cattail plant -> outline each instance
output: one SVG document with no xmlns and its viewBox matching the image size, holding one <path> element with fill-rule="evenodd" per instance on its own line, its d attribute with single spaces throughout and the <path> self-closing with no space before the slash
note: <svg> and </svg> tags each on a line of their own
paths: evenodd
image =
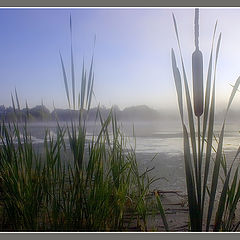
<svg viewBox="0 0 240 240">
<path fill-rule="evenodd" d="M 233 217 L 236 207 L 236 203 L 240 197 L 240 193 L 237 189 L 236 184 L 238 177 L 238 166 L 236 171 L 235 169 L 234 180 L 231 182 L 232 169 L 240 150 L 238 149 L 229 169 L 223 159 L 222 151 L 226 116 L 240 83 L 240 78 L 238 78 L 233 88 L 227 107 L 218 142 L 216 151 L 216 155 L 213 164 L 213 168 L 210 168 L 212 155 L 211 156 L 213 137 L 215 102 L 215 92 L 216 70 L 221 39 L 221 32 L 219 35 L 216 50 L 215 63 L 213 60 L 213 50 L 217 24 L 215 24 L 208 68 L 205 95 L 205 102 L 203 94 L 203 57 L 199 47 L 199 9 L 195 9 L 195 50 L 192 55 L 193 100 L 194 104 L 194 111 L 198 126 L 197 137 L 198 141 L 196 141 L 195 122 L 190 94 L 188 84 L 180 43 L 176 20 L 173 14 L 173 19 L 181 61 L 183 79 L 185 90 L 188 118 L 189 132 L 184 121 L 182 83 L 182 78 L 178 67 L 174 51 L 172 48 L 172 65 L 174 78 L 177 92 L 179 109 L 180 113 L 183 130 L 184 150 L 184 157 L 186 180 L 189 207 L 190 227 L 190 231 L 203 231 L 203 225 L 206 231 L 210 231 L 210 225 L 212 222 L 212 216 L 215 208 L 216 212 L 213 230 L 218 231 L 223 230 L 236 229 L 236 226 L 232 228 L 229 226 L 233 224 Z M 215 202 L 219 179 L 222 179 L 223 188 L 217 205 Z M 220 174 L 221 165 L 224 173 L 223 178 Z M 207 192 L 209 196 L 207 203 L 206 196 Z M 206 183 L 210 180 L 210 186 Z M 206 214 L 206 222 L 203 220 Z M 190 146 L 189 137 L 190 136 L 191 145 Z M 240 189 L 240 181 L 238 186 Z M 230 205 L 234 202 L 234 206 Z"/>
<path fill-rule="evenodd" d="M 192 68 L 193 88 L 194 108 L 195 115 L 198 117 L 202 116 L 203 110 L 203 58 L 202 53 L 199 49 L 199 9 L 195 9 L 195 50 L 192 55 Z"/>
</svg>

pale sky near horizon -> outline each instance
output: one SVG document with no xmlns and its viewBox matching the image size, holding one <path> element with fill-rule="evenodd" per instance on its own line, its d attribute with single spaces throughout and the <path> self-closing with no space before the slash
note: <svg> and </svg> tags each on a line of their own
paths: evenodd
<svg viewBox="0 0 240 240">
<path fill-rule="evenodd" d="M 79 84 L 83 55 L 89 66 L 92 53 L 94 36 L 96 33 L 95 62 L 95 84 L 94 89 L 96 96 L 92 105 L 100 103 L 108 107 L 116 103 L 121 109 L 127 106 L 144 104 L 157 109 L 177 109 L 176 93 L 171 66 L 171 47 L 175 50 L 177 57 L 179 56 L 172 18 L 174 12 L 177 21 L 182 49 L 189 82 L 191 89 L 191 56 L 194 49 L 194 8 L 120 8 L 46 9 L 0 9 L 0 76 L 1 80 L 0 103 L 8 107 L 11 103 L 10 94 L 17 88 L 22 108 L 27 100 L 30 107 L 40 104 L 42 100 L 47 107 L 52 108 L 53 100 L 56 107 L 67 108 L 67 104 L 59 56 L 59 49 L 62 53 L 63 58 L 67 66 L 67 73 L 70 78 L 70 47 L 69 16 L 71 12 L 73 24 L 73 38 L 76 78 Z M 232 89 L 230 85 L 234 83 L 240 74 L 240 8 L 200 8 L 200 49 L 203 53 L 204 59 L 204 76 L 206 76 L 213 31 L 216 20 L 218 20 L 217 37 L 222 31 L 222 39 L 217 74 L 216 102 L 220 105 L 225 106 Z M 238 93 L 234 101 L 235 108 L 240 102 L 240 93 Z"/>
</svg>

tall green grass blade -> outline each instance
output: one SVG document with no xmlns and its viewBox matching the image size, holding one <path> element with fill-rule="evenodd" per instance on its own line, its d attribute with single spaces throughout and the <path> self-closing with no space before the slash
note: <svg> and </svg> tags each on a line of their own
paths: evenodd
<svg viewBox="0 0 240 240">
<path fill-rule="evenodd" d="M 219 174 L 219 170 L 222 156 L 222 152 L 223 136 L 224 132 L 225 120 L 220 135 L 220 136 L 217 150 L 216 157 L 214 164 L 214 166 L 211 184 L 211 189 L 209 203 L 207 218 L 206 231 L 208 231 L 210 226 L 211 219 L 214 205 L 214 201 L 216 193 L 218 181 Z M 214 74 L 213 93 L 213 94 L 215 98 L 215 89 L 216 73 L 216 69 L 219 51 L 221 39 L 221 35 L 220 33 L 218 40 L 216 52 L 215 67 Z M 209 126 L 210 131 L 209 135 L 211 139 L 213 137 L 210 134 L 212 132 L 213 122 L 214 121 L 212 118 L 210 123 L 209 121 Z M 209 168 L 209 163 L 207 158 L 206 160 L 206 164 Z M 210 113 L 210 118 L 213 117 L 214 117 L 214 113 Z M 206 177 L 207 178 L 208 169 L 207 169 L 205 178 Z M 209 147 L 210 146 L 207 146 L 207 151 Z M 209 144 L 213 140 L 210 140 Z M 207 157 L 210 157 L 208 154 Z M 214 99 L 212 100 L 215 101 Z"/>
<path fill-rule="evenodd" d="M 211 154 L 212 145 L 213 133 L 214 122 L 215 102 L 215 91 L 216 73 L 216 69 L 218 58 L 218 54 L 220 46 L 221 38 L 221 34 L 220 34 L 217 45 L 216 55 L 215 62 L 214 71 L 214 75 L 212 93 L 212 97 L 210 109 L 210 113 L 209 120 L 207 140 L 206 155 L 205 165 L 204 176 L 203 185 L 202 204 L 202 210 L 201 214 L 203 217 L 203 209 L 205 202 L 206 186 L 208 178 Z M 208 115 L 206 108 L 204 114 L 203 132 L 205 135 L 206 127 L 206 123 Z M 210 91 L 210 82 L 209 80 L 206 90 L 206 98 L 208 94 L 208 96 L 207 101 L 209 105 Z M 213 37 L 211 53 L 211 57 L 209 58 L 212 58 L 212 53 L 214 40 L 216 28 L 216 24 L 215 27 Z M 202 142 L 202 146 L 203 148 L 203 144 Z M 203 140 L 204 142 L 204 137 Z"/>
<path fill-rule="evenodd" d="M 71 45 L 71 67 L 72 83 L 72 92 L 73 96 L 72 94 L 73 100 L 73 108 L 75 111 L 75 77 L 74 66 L 73 53 L 72 38 L 72 23 L 71 14 L 70 17 L 70 29 Z"/>
<path fill-rule="evenodd" d="M 63 75 L 65 87 L 65 89 L 67 97 L 69 108 L 71 108 L 70 101 L 69 92 L 67 78 L 65 68 L 62 57 L 61 53 L 59 51 L 61 63 Z"/>
<path fill-rule="evenodd" d="M 216 31 L 217 25 L 217 21 L 214 28 L 214 30 L 212 42 L 210 57 L 209 61 L 207 77 L 207 80 L 205 94 L 205 103 L 204 107 L 203 124 L 202 142 L 201 155 L 202 155 L 204 147 L 205 133 L 206 135 L 207 125 L 208 115 L 210 103 L 210 98 L 211 86 L 212 68 L 212 62 L 213 48 Z"/>
<path fill-rule="evenodd" d="M 104 121 L 101 114 L 99 108 L 98 110 L 98 114 L 100 121 L 101 125 L 101 129 L 97 138 L 96 143 L 98 143 L 101 139 L 103 133 L 105 133 L 107 141 L 107 144 L 110 146 L 111 145 L 108 131 L 107 130 L 108 127 L 111 122 L 112 116 L 112 108 L 108 115 L 106 120 Z"/>
<path fill-rule="evenodd" d="M 27 114 L 27 118 L 31 117 L 30 116 L 30 114 L 28 104 L 26 100 L 26 106 Z"/>
<path fill-rule="evenodd" d="M 11 94 L 11 98 L 13 109 L 16 116 L 16 109 L 14 99 L 12 93 Z"/>
<path fill-rule="evenodd" d="M 92 100 L 93 91 L 94 81 L 94 73 L 93 75 L 91 85 L 90 91 L 90 95 L 88 105 L 88 110 L 89 112 L 90 108 Z"/>
<path fill-rule="evenodd" d="M 169 231 L 169 227 L 167 221 L 164 209 L 161 202 L 159 195 L 156 191 L 155 193 L 155 196 L 157 201 L 157 205 L 160 212 L 161 217 L 163 221 L 164 226 L 166 231 Z"/>
<path fill-rule="evenodd" d="M 90 95 L 91 87 L 93 79 L 93 56 L 92 56 L 90 68 L 88 79 L 87 92 L 87 99 L 86 104 L 88 105 Z"/>
<path fill-rule="evenodd" d="M 215 103 L 215 82 L 213 83 L 212 96 L 210 110 L 209 123 L 208 127 L 207 144 L 206 149 L 205 166 L 203 184 L 202 204 L 202 217 L 203 215 L 204 206 L 205 202 L 205 196 L 207 188 L 207 179 L 208 181 L 210 163 L 212 146 L 213 134 L 214 121 Z"/>
<path fill-rule="evenodd" d="M 78 109 L 82 108 L 81 107 L 81 101 L 80 92 L 78 95 Z"/>
<path fill-rule="evenodd" d="M 189 210 L 191 225 L 191 231 L 201 231 L 201 229 L 199 229 L 199 211 L 197 202 L 196 189 L 194 180 L 194 176 L 191 159 L 191 154 L 190 150 L 189 139 L 186 127 L 183 123 L 184 143 L 184 152 L 185 170 L 187 186 L 188 200 L 189 206 Z"/>
<path fill-rule="evenodd" d="M 219 231 L 221 226 L 222 221 L 222 217 L 225 209 L 226 203 L 226 199 L 229 183 L 230 177 L 231 175 L 232 165 L 231 168 L 230 168 L 226 178 L 224 184 L 220 198 L 218 205 L 217 213 L 216 214 L 215 223 L 213 231 Z"/>
<path fill-rule="evenodd" d="M 15 95 L 18 109 L 19 112 L 20 110 L 20 105 L 17 92 L 16 88 L 15 87 Z"/>
<path fill-rule="evenodd" d="M 189 206 L 189 210 L 191 225 L 191 230 L 193 231 L 197 231 L 198 229 L 197 225 L 198 217 L 197 201 L 196 196 L 194 176 L 191 159 L 191 155 L 189 143 L 189 139 L 186 127 L 183 121 L 183 113 L 182 94 L 181 79 L 179 71 L 176 64 L 175 55 L 173 49 L 172 52 L 172 65 L 175 82 L 177 92 L 179 108 L 180 113 L 182 122 L 184 138 L 184 152 L 185 170 L 187 187 L 188 197 Z"/>
<path fill-rule="evenodd" d="M 203 157 L 204 144 L 207 127 L 208 113 L 209 113 L 210 99 L 211 84 L 212 70 L 212 62 L 213 48 L 216 30 L 217 26 L 217 22 L 216 22 L 213 35 L 212 44 L 209 62 L 208 68 L 207 79 L 205 94 L 205 102 L 203 120 L 202 142 L 201 153 L 201 158 L 200 156 L 201 162 Z M 209 143 L 209 144 L 206 151 L 206 156 L 205 167 L 203 184 L 202 197 L 202 209 L 201 213 L 203 218 L 203 212 L 205 200 L 206 185 L 208 176 L 210 158 L 211 154 L 211 143 Z M 208 141 L 212 141 L 213 130 L 214 116 L 214 108 L 215 102 L 214 104 L 215 94 L 215 90 L 214 91 L 211 106 L 210 108 L 211 116 L 210 115 L 211 120 L 209 120 L 209 126 L 208 137 Z M 213 89 L 216 89 L 214 84 Z"/>
<path fill-rule="evenodd" d="M 231 93 L 227 107 L 227 110 L 226 111 L 224 120 L 226 120 L 227 114 L 231 104 L 237 91 L 238 91 L 238 89 L 240 82 L 240 76 L 236 81 Z"/>
<path fill-rule="evenodd" d="M 182 86 L 180 73 L 176 63 L 176 60 L 174 51 L 172 48 L 171 52 L 172 62 L 172 67 L 174 76 L 175 84 L 177 92 L 178 100 L 179 109 L 182 122 L 184 121 L 183 116 L 183 110 L 182 93 Z"/>
<path fill-rule="evenodd" d="M 82 111 L 84 107 L 85 91 L 85 87 L 86 83 L 85 72 L 84 59 L 83 61 L 82 73 L 81 88 L 81 94 L 80 92 L 81 96 L 80 94 L 81 98 L 81 109 Z"/>
<path fill-rule="evenodd" d="M 177 25 L 174 14 L 173 13 L 173 18 L 174 26 L 178 44 L 180 54 L 181 58 L 181 62 L 182 66 L 184 83 L 185 88 L 185 92 L 187 105 L 188 116 L 190 131 L 190 133 L 192 148 L 194 163 L 195 174 L 196 184 L 198 184 L 198 175 L 197 168 L 198 170 L 197 157 L 196 143 L 195 130 L 194 123 L 192 106 L 190 96 L 187 79 L 186 73 L 184 65 L 182 53 L 180 43 L 179 36 L 178 32 Z"/>
</svg>

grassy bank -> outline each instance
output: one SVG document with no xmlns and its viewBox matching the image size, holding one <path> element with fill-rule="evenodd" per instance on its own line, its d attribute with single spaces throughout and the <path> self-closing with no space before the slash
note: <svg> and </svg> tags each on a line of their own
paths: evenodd
<svg viewBox="0 0 240 240">
<path fill-rule="evenodd" d="M 148 208 L 146 197 L 149 193 L 149 186 L 155 179 L 149 179 L 147 172 L 139 173 L 138 166 L 134 149 L 126 148 L 125 140 L 120 132 L 114 117 L 110 114 L 106 120 L 102 122 L 102 128 L 98 136 L 93 137 L 91 142 L 86 142 L 84 128 L 76 124 L 66 128 L 58 127 L 56 140 L 46 130 L 43 153 L 36 152 L 26 126 L 20 130 L 17 124 L 1 124 L 0 167 L 1 191 L 1 231 L 123 231 L 128 229 L 128 225 L 132 223 L 133 217 L 126 219 L 125 215 L 131 213 L 141 226 L 143 230 L 147 230 L 147 216 Z M 67 153 L 69 146 L 71 154 Z M 68 141 L 64 136 L 68 134 Z"/>
<path fill-rule="evenodd" d="M 17 91 L 15 91 L 15 100 L 12 94 L 12 103 L 15 116 L 11 124 L 0 122 L 0 189 L 1 193 L 0 206 L 0 225 L 1 231 L 122 231 L 127 230 L 134 220 L 136 224 L 136 229 L 147 231 L 147 215 L 149 211 L 149 204 L 147 204 L 147 197 L 151 183 L 158 179 L 148 178 L 149 169 L 140 173 L 134 148 L 126 146 L 126 140 L 121 133 L 118 127 L 116 117 L 112 112 L 104 119 L 99 110 L 95 117 L 101 122 L 101 128 L 98 134 L 92 137 L 90 141 L 86 139 L 86 132 L 88 120 L 88 114 L 92 103 L 94 80 L 94 55 L 92 59 L 88 70 L 84 61 L 82 67 L 82 73 L 80 79 L 80 91 L 76 90 L 74 55 L 71 41 L 71 60 L 70 64 L 71 92 L 63 58 L 60 52 L 60 64 L 62 71 L 68 106 L 75 112 L 75 116 L 69 116 L 71 120 L 70 125 L 61 128 L 56 115 L 57 134 L 55 139 L 47 129 L 45 133 L 43 150 L 40 152 L 35 150 L 27 124 L 30 116 L 27 103 L 26 107 L 26 114 L 22 116 Z M 167 230 L 167 225 L 164 213 L 158 193 L 156 193 L 155 204 L 164 220 L 165 225 Z M 70 30 L 72 42 L 72 25 L 70 16 Z M 21 128 L 18 122 L 25 122 L 25 126 Z"/>
</svg>

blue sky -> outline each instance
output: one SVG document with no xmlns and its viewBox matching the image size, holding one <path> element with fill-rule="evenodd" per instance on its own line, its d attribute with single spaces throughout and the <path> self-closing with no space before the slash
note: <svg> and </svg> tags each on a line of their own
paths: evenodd
<svg viewBox="0 0 240 240">
<path fill-rule="evenodd" d="M 95 84 L 94 88 L 96 96 L 92 105 L 100 103 L 108 107 L 114 104 L 118 105 L 122 108 L 133 105 L 145 104 L 156 109 L 176 109 L 177 105 L 175 88 L 172 74 L 170 52 L 173 47 L 179 57 L 171 13 L 175 14 L 178 24 L 182 48 L 191 87 L 191 55 L 194 50 L 193 34 L 194 8 L 186 8 L 128 9 L 124 8 L 118 9 L 72 9 L 0 9 L 0 104 L 11 105 L 10 94 L 16 86 L 22 106 L 27 99 L 30 106 L 34 106 L 42 102 L 51 109 L 54 101 L 56 107 L 67 107 L 67 103 L 62 76 L 59 54 L 60 49 L 68 69 L 69 75 L 70 50 L 69 15 L 72 14 L 73 28 L 73 41 L 76 66 L 76 80 L 80 80 L 80 76 L 83 56 L 89 65 L 93 49 L 93 40 L 96 33 L 95 64 Z M 240 9 L 222 8 L 214 9 L 202 8 L 200 12 L 200 47 L 204 57 L 205 76 L 215 21 L 218 20 L 218 29 L 217 33 L 222 32 L 222 42 L 217 73 L 217 101 L 219 105 L 225 105 L 231 90 L 231 86 L 240 74 L 240 66 L 239 62 L 240 54 Z M 235 106 L 240 99 L 238 95 L 235 100 Z"/>
</svg>

